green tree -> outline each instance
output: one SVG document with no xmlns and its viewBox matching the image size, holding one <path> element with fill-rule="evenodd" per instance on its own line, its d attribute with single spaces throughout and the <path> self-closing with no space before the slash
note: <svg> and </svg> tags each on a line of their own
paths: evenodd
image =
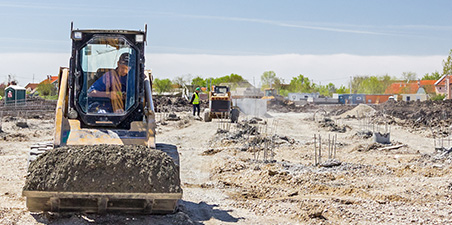
<svg viewBox="0 0 452 225">
<path fill-rule="evenodd" d="M 218 85 L 222 84 L 227 83 L 230 89 L 233 90 L 237 87 L 239 82 L 247 81 L 243 78 L 243 77 L 237 74 L 233 74 L 232 72 L 232 74 L 217 78 L 212 79 L 212 85 L 218 86 Z"/>
<path fill-rule="evenodd" d="M 45 96 L 51 96 L 56 95 L 57 88 L 51 83 L 49 83 L 51 82 L 47 80 L 42 82 L 37 86 L 37 91 L 39 92 L 40 96 L 44 97 Z"/>
<path fill-rule="evenodd" d="M 439 101 L 444 100 L 445 96 L 445 95 L 440 94 L 436 94 L 430 97 L 430 99 L 434 101 Z"/>
<path fill-rule="evenodd" d="M 337 90 L 336 88 L 336 93 L 341 94 L 346 94 L 350 92 L 350 89 L 345 87 L 346 86 L 341 85 Z"/>
<path fill-rule="evenodd" d="M 438 80 L 443 76 L 437 71 L 433 72 L 431 74 L 427 73 L 422 77 L 422 80 Z"/>
<path fill-rule="evenodd" d="M 284 89 L 280 89 L 282 90 L 279 90 L 279 94 L 283 96 L 286 96 L 287 97 L 289 93 L 289 90 Z"/>
<path fill-rule="evenodd" d="M 317 93 L 318 91 L 320 95 L 325 96 L 331 97 L 334 92 L 335 94 L 336 90 L 335 85 L 331 83 L 330 83 L 326 85 L 321 85 L 315 86 L 315 90 Z"/>
<path fill-rule="evenodd" d="M 168 92 L 172 90 L 172 83 L 170 79 L 162 79 L 155 78 L 153 84 L 157 92 L 160 94 L 164 92 Z"/>
<path fill-rule="evenodd" d="M 361 86 L 361 92 L 359 93 L 370 94 L 380 94 L 384 93 L 383 83 L 375 76 L 371 76 L 367 78 L 369 79 L 364 80 Z"/>
<path fill-rule="evenodd" d="M 352 89 L 353 93 L 374 94 L 384 94 L 384 93 L 388 86 L 392 84 L 395 80 L 388 75 L 383 75 L 385 76 L 355 76 L 352 81 Z"/>
<path fill-rule="evenodd" d="M 237 74 L 232 74 L 217 78 L 210 78 L 207 80 L 212 79 L 212 85 L 219 85 L 223 83 L 227 83 L 236 84 L 243 81 L 246 81 L 243 77 Z"/>
<path fill-rule="evenodd" d="M 314 86 L 316 86 L 312 83 L 311 82 L 308 77 L 306 77 L 300 74 L 297 77 L 293 77 L 289 85 L 289 90 L 293 92 L 308 93 L 310 93 L 314 91 Z"/>
<path fill-rule="evenodd" d="M 284 83 L 284 79 L 276 77 L 274 80 L 274 83 L 272 87 L 279 91 L 282 89 Z"/>
<path fill-rule="evenodd" d="M 363 90 L 363 89 L 362 85 L 365 80 L 369 78 L 368 76 L 354 76 L 351 82 L 351 89 L 352 93 L 357 94 L 357 93 L 361 93 Z"/>
<path fill-rule="evenodd" d="M 5 97 L 5 88 L 8 86 L 4 83 L 0 85 L 0 96 Z"/>
<path fill-rule="evenodd" d="M 173 81 L 174 84 L 178 84 L 181 88 L 182 87 L 190 83 L 190 76 L 189 74 L 187 75 L 183 75 L 175 77 Z"/>
<path fill-rule="evenodd" d="M 199 76 L 195 77 L 194 79 L 192 79 L 191 83 L 195 88 L 198 87 L 204 87 L 206 84 L 206 80 L 202 78 Z"/>
<path fill-rule="evenodd" d="M 451 75 L 452 73 L 452 49 L 451 49 L 448 56 L 446 60 L 443 60 L 443 70 L 442 75 Z"/>
<path fill-rule="evenodd" d="M 408 82 L 409 81 L 417 80 L 418 78 L 417 79 L 417 74 L 413 72 L 403 72 L 402 75 L 402 80 L 404 80 Z"/>
<path fill-rule="evenodd" d="M 387 74 L 381 77 L 379 77 L 379 79 L 383 84 L 382 91 L 381 89 L 381 94 L 385 94 L 384 93 L 389 86 L 393 83 L 395 82 L 395 78 L 393 78 L 389 75 Z"/>
<path fill-rule="evenodd" d="M 262 88 L 266 88 L 273 87 L 273 85 L 276 79 L 276 73 L 273 71 L 265 71 L 261 76 Z"/>
</svg>

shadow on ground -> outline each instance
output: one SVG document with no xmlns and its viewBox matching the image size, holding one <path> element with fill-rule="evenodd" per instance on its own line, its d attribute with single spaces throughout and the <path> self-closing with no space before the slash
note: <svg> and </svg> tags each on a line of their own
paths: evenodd
<svg viewBox="0 0 452 225">
<path fill-rule="evenodd" d="M 217 220 L 223 222 L 238 222 L 241 218 L 237 218 L 230 215 L 231 210 L 226 210 L 218 209 L 218 204 L 208 204 L 204 202 L 195 203 L 186 201 L 180 201 L 179 206 L 179 211 L 183 212 L 189 216 L 191 220 L 198 224 L 202 224 L 202 222 L 211 220 L 212 219 Z"/>
<path fill-rule="evenodd" d="M 214 204 L 208 204 L 204 202 L 195 203 L 181 200 L 179 203 L 179 208 L 177 212 L 173 214 L 161 215 L 122 214 L 107 214 L 101 215 L 97 214 L 75 213 L 52 213 L 48 212 L 38 213 L 30 213 L 38 223 L 49 224 L 60 224 L 64 225 L 69 224 L 78 224 L 82 225 L 87 224 L 135 224 L 133 225 L 142 224 L 155 224 L 159 225 L 174 224 L 204 224 L 204 222 L 212 220 L 221 223 L 231 223 L 238 222 L 241 218 L 237 218 L 230 215 L 231 210 L 225 210 L 217 209 L 218 205 Z"/>
</svg>

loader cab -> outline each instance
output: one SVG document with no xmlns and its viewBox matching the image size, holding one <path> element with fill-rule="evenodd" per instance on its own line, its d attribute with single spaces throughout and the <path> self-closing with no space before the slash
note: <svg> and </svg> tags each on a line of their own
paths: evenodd
<svg viewBox="0 0 452 225">
<path fill-rule="evenodd" d="M 82 126 L 89 127 L 115 127 L 128 129 L 131 121 L 139 121 L 143 119 L 143 113 L 144 91 L 143 85 L 144 75 L 144 50 L 145 32 L 137 31 L 107 30 L 72 30 L 72 37 L 73 43 L 72 50 L 72 54 L 70 62 L 69 85 L 69 98 L 70 108 L 69 116 L 73 119 L 77 118 L 81 120 Z"/>
<path fill-rule="evenodd" d="M 276 93 L 275 89 L 271 88 L 267 88 L 269 89 L 265 89 L 265 96 L 268 97 L 275 96 L 275 91 Z"/>
<path fill-rule="evenodd" d="M 221 94 L 228 94 L 229 90 L 229 87 L 225 86 L 215 86 L 214 89 L 214 93 Z"/>
</svg>

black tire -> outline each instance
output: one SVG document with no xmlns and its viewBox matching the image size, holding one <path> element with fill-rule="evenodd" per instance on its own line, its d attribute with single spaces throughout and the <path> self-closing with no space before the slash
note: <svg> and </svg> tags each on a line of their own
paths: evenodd
<svg viewBox="0 0 452 225">
<path fill-rule="evenodd" d="M 207 122 L 211 122 L 212 120 L 212 119 L 210 115 L 210 110 L 206 109 L 204 112 L 204 121 Z"/>
<path fill-rule="evenodd" d="M 234 109 L 231 110 L 231 121 L 232 123 L 236 123 L 238 122 L 239 114 L 240 113 L 239 110 L 234 108 Z"/>
</svg>

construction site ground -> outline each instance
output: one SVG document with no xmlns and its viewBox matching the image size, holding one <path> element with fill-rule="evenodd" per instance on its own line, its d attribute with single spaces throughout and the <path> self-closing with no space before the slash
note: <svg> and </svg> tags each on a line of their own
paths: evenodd
<svg viewBox="0 0 452 225">
<path fill-rule="evenodd" d="M 282 113 L 271 110 L 266 117 L 256 118 L 241 115 L 240 124 L 232 124 L 217 120 L 207 123 L 192 117 L 189 111 L 178 110 L 175 116 L 168 117 L 168 113 L 158 113 L 157 143 L 173 144 L 178 147 L 183 195 L 176 213 L 167 215 L 94 214 L 74 213 L 31 213 L 27 210 L 22 192 L 27 174 L 28 149 L 36 142 L 51 141 L 53 132 L 53 119 L 3 117 L 0 139 L 0 224 L 253 224 L 452 224 L 452 153 L 447 151 L 449 144 L 446 115 L 441 119 L 429 118 L 429 122 L 420 123 L 418 117 L 400 116 L 387 105 L 372 108 L 360 105 L 355 107 L 349 106 L 305 107 L 294 112 Z M 369 131 L 390 132 L 390 144 L 375 144 L 373 138 L 368 135 Z M 418 113 L 420 105 L 392 105 L 401 111 L 408 110 Z M 322 155 L 320 161 L 316 166 L 314 150 L 319 148 L 319 134 L 322 141 Z M 442 137 L 441 142 L 446 150 L 435 150 L 434 138 Z M 424 108 L 424 116 L 437 109 L 431 105 Z M 328 142 L 332 143 L 336 139 L 336 149 L 328 150 Z"/>
</svg>

